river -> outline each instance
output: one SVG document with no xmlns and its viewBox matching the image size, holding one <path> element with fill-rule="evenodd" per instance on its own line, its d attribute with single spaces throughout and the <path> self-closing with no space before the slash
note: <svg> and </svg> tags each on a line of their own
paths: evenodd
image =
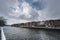
<svg viewBox="0 0 60 40">
<path fill-rule="evenodd" d="M 8 27 L 3 27 L 3 30 L 6 40 L 60 40 L 60 30 L 59 30 L 55 29 L 57 30 L 51 29 L 37 29 L 25 28 L 16 27 L 12 27 L 6 26 Z"/>
</svg>

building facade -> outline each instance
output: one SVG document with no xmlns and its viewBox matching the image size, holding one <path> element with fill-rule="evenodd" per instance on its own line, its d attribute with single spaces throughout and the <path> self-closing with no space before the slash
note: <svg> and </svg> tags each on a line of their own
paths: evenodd
<svg viewBox="0 0 60 40">
<path fill-rule="evenodd" d="M 60 28 L 60 20 L 45 20 L 47 21 L 42 21 L 34 22 L 36 21 L 30 22 L 22 23 L 18 24 L 14 24 L 14 26 L 21 27 L 55 27 L 59 26 Z"/>
<path fill-rule="evenodd" d="M 60 20 L 47 20 L 46 22 L 45 20 L 45 25 L 49 27 L 55 27 L 60 26 Z"/>
</svg>

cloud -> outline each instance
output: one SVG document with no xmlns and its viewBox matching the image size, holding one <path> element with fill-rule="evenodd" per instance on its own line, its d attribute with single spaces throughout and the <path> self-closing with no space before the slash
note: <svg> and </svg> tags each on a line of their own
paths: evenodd
<svg viewBox="0 0 60 40">
<path fill-rule="evenodd" d="M 35 10 L 30 6 L 30 4 L 25 1 L 21 2 L 17 0 L 12 0 L 14 1 L 10 0 L 4 0 L 6 1 L 0 0 L 0 15 L 4 16 L 4 17 L 8 18 L 9 21 L 7 21 L 8 23 L 11 19 L 12 22 L 12 19 L 24 20 L 28 20 L 29 21 L 34 19 L 34 20 L 38 17 L 37 14 L 38 16 L 37 11 L 35 14 Z"/>
<path fill-rule="evenodd" d="M 10 7 L 13 7 L 11 8 L 16 7 L 17 7 L 18 3 L 19 2 L 15 0 L 11 1 L 13 0 L 0 0 L 0 15 L 5 16 L 9 16 L 9 13 L 11 13 Z"/>
<path fill-rule="evenodd" d="M 26 20 L 20 20 L 11 18 L 10 20 L 10 17 L 7 21 L 7 24 L 12 25 L 10 24 L 22 23 L 29 22 Z"/>
<path fill-rule="evenodd" d="M 43 0 L 45 3 L 45 8 L 43 10 L 39 10 L 38 13 L 39 15 L 38 20 L 43 20 L 56 19 L 60 19 L 60 7 L 59 3 L 60 5 L 60 0 Z"/>
<path fill-rule="evenodd" d="M 59 3 L 60 5 L 60 0 L 46 0 L 47 6 L 47 8 L 42 12 L 45 12 L 45 16 L 46 18 L 44 19 L 60 19 L 60 15 L 59 17 L 60 13 L 60 7 Z"/>
<path fill-rule="evenodd" d="M 60 0 L 0 0 L 0 16 L 2 16 L 6 17 L 12 21 L 12 19 L 19 20 L 23 20 L 24 22 L 24 20 L 28 21 L 32 21 L 36 20 L 37 21 L 51 19 L 60 19 Z"/>
<path fill-rule="evenodd" d="M 35 9 L 32 8 L 28 3 L 24 1 L 25 2 L 20 3 L 22 4 L 17 7 L 18 8 L 12 8 L 13 10 L 11 11 L 13 12 L 9 14 L 10 16 L 15 18 L 18 19 L 30 20 L 34 20 L 32 19 L 36 20 L 39 15 L 38 14 L 35 10 Z"/>
</svg>

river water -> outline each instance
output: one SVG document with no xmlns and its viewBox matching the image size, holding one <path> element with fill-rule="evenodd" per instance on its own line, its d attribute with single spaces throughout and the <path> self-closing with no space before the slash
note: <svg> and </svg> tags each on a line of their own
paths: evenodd
<svg viewBox="0 0 60 40">
<path fill-rule="evenodd" d="M 37 29 L 25 28 L 13 27 L 3 27 L 3 29 L 6 40 L 60 40 L 60 30 L 59 30 L 55 29 L 57 30 L 51 29 Z"/>
</svg>

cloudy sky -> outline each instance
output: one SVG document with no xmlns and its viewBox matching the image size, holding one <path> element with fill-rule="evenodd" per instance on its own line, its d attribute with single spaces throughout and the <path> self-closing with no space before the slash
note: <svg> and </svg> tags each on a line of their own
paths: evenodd
<svg viewBox="0 0 60 40">
<path fill-rule="evenodd" d="M 6 18 L 7 20 L 8 18 L 7 23 L 8 24 L 19 23 L 31 21 L 38 21 L 42 20 L 55 19 L 60 19 L 60 0 L 0 0 L 0 16 L 2 16 Z"/>
</svg>

